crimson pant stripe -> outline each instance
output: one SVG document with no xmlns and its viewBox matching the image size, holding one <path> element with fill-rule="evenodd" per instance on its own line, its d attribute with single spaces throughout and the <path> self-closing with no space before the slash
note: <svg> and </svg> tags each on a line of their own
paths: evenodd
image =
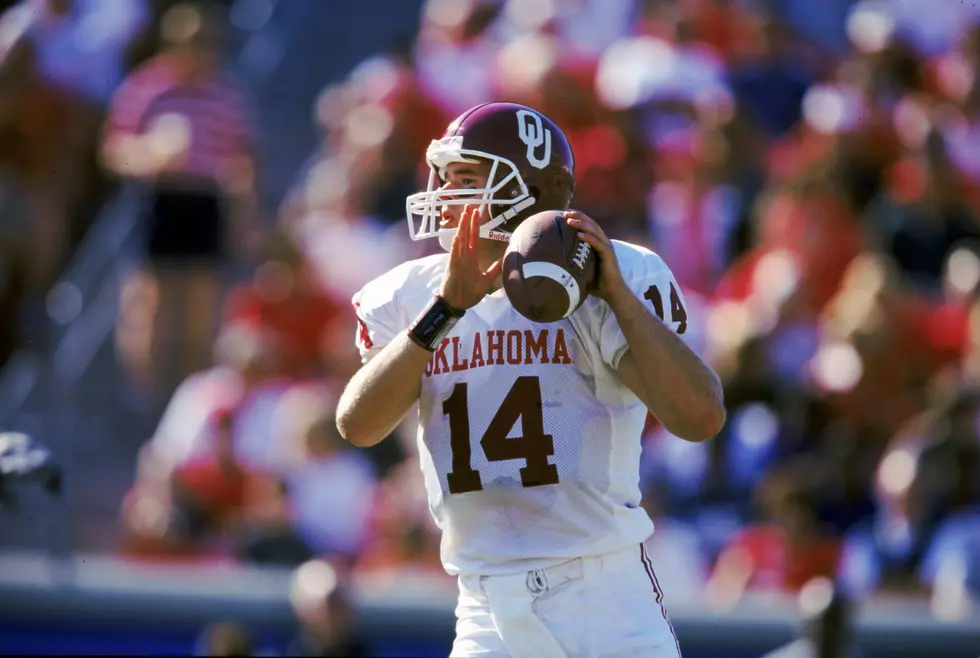
<svg viewBox="0 0 980 658">
<path fill-rule="evenodd" d="M 675 643 L 678 657 L 681 658 L 681 652 L 677 636 L 673 626 L 668 616 L 666 608 L 663 602 L 664 595 L 656 575 L 651 561 L 648 555 L 644 544 L 640 543 L 641 561 L 654 590 L 656 601 L 660 608 L 664 618 L 667 623 Z"/>
</svg>

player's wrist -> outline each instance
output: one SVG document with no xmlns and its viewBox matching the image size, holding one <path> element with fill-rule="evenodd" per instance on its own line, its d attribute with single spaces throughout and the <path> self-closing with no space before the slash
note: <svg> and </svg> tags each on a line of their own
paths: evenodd
<svg viewBox="0 0 980 658">
<path fill-rule="evenodd" d="M 454 307 L 439 295 L 435 295 L 429 304 L 416 319 L 407 332 L 411 340 L 417 345 L 430 352 L 434 352 L 460 319 L 465 315 L 465 310 Z"/>
<path fill-rule="evenodd" d="M 479 302 L 482 296 L 474 295 L 472 288 L 467 292 L 468 287 L 447 279 L 442 286 L 434 295 L 443 301 L 452 311 L 461 316 L 467 310 Z"/>
</svg>

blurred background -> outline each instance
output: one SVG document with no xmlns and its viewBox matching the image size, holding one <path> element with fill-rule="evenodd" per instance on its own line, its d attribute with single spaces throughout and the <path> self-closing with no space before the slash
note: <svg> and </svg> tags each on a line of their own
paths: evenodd
<svg viewBox="0 0 980 658">
<path fill-rule="evenodd" d="M 691 325 L 685 337 L 724 379 L 729 422 L 720 437 L 702 445 L 679 441 L 650 421 L 643 440 L 643 502 L 658 526 L 650 547 L 686 657 L 693 658 L 780 656 L 980 656 L 980 166 L 980 4 L 955 0 L 246 0 L 191 4 L 163 0 L 26 0 L 0 3 L 0 429 L 26 432 L 49 447 L 66 472 L 61 497 L 27 484 L 0 487 L 0 652 L 445 656 L 452 641 L 455 582 L 443 573 L 418 469 L 412 420 L 373 450 L 346 448 L 334 429 L 333 401 L 357 365 L 350 295 L 392 265 L 439 248 L 407 240 L 403 198 L 425 183 L 424 148 L 462 110 L 488 100 L 510 100 L 540 108 L 564 129 L 576 151 L 578 182 L 574 204 L 600 221 L 610 235 L 657 249 L 685 289 Z"/>
</svg>

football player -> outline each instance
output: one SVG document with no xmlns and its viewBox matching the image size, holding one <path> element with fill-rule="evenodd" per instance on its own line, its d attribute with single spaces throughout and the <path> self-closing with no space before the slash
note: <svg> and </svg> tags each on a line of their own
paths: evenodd
<svg viewBox="0 0 980 658">
<path fill-rule="evenodd" d="M 501 260 L 510 234 L 522 220 L 541 211 L 569 208 L 574 186 L 574 157 L 564 133 L 548 118 L 527 106 L 498 102 L 473 107 L 455 120 L 425 152 L 431 171 L 428 189 L 406 199 L 412 239 L 436 237 L 449 252 L 407 262 L 364 286 L 352 299 L 359 322 L 357 341 L 364 363 L 342 393 L 337 420 L 341 435 L 357 446 L 372 446 L 387 436 L 417 402 L 419 410 L 418 443 L 431 512 L 442 532 L 441 555 L 445 568 L 459 580 L 456 637 L 451 656 L 617 656 L 676 657 L 680 653 L 654 569 L 643 545 L 654 525 L 640 506 L 639 471 L 642 432 L 648 408 L 673 434 L 691 441 L 704 441 L 719 432 L 726 418 L 718 376 L 676 335 L 686 330 L 688 320 L 680 289 L 661 257 L 646 249 L 610 239 L 589 216 L 567 210 L 568 224 L 582 231 L 600 260 L 595 294 L 573 314 L 557 323 L 539 324 L 522 317 L 511 305 L 501 285 Z"/>
</svg>

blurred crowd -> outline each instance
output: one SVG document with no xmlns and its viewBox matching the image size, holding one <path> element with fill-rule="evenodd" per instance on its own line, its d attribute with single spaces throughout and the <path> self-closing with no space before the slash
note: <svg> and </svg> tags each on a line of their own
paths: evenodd
<svg viewBox="0 0 980 658">
<path fill-rule="evenodd" d="M 135 53 L 127 48 L 137 43 L 143 25 L 149 21 L 148 3 L 138 0 L 118 0 L 110 7 L 93 2 L 75 2 L 68 0 L 0 2 L 0 176 L 0 364 L 6 360 L 19 342 L 36 337 L 39 314 L 43 313 L 44 295 L 64 266 L 72 245 L 77 243 L 105 196 L 107 181 L 94 162 L 100 117 L 112 92 Z"/>
<path fill-rule="evenodd" d="M 257 167 L 248 103 L 213 55 L 223 18 L 203 12 L 156 20 L 163 50 L 134 64 L 123 54 L 155 13 L 148 0 L 75 1 L 76 7 L 119 5 L 106 70 L 98 89 L 69 88 L 71 54 L 43 46 L 54 19 L 34 19 L 17 42 L 34 44 L 35 54 L 1 59 L 0 95 L 14 88 L 36 105 L 17 121 L 0 102 L 0 128 L 28 141 L 0 140 L 3 177 L 34 208 L 30 224 L 3 221 L 21 239 L 40 240 L 32 268 L 49 268 L 62 247 L 52 238 L 84 184 L 36 160 L 68 150 L 11 146 L 55 139 L 41 123 L 63 102 L 88 103 L 98 120 L 79 128 L 79 148 L 97 139 L 104 170 L 147 186 L 147 264 L 125 287 L 117 339 L 120 355 L 145 393 L 167 401 L 159 427 L 141 451 L 136 481 L 122 505 L 122 553 L 145 559 L 214 559 L 297 566 L 317 557 L 346 573 L 383 581 L 399 573 L 439 574 L 438 535 L 426 510 L 411 418 L 375 450 L 351 451 L 337 435 L 332 414 L 337 393 L 357 366 L 350 295 L 391 266 L 440 247 L 407 239 L 404 199 L 425 181 L 424 148 L 458 113 L 479 102 L 505 99 L 536 107 L 563 127 L 577 155 L 576 207 L 598 219 L 612 236 L 649 246 L 662 254 L 684 289 L 691 326 L 684 338 L 716 368 L 725 384 L 729 423 L 719 438 L 700 445 L 679 441 L 650 420 L 644 439 L 643 502 L 658 526 L 650 549 L 667 590 L 725 607 L 749 591 L 796 593 L 815 577 L 831 578 L 852 598 L 886 592 L 931 595 L 936 615 L 956 616 L 980 590 L 980 42 L 980 6 L 955 0 L 426 0 L 417 34 L 358 65 L 347 78 L 322 90 L 311 112 L 321 138 L 275 218 L 261 225 L 254 196 Z M 256 261 L 252 276 L 225 292 L 219 273 L 235 253 Z M 59 1 L 18 4 L 56 12 Z M 51 118 L 58 131 L 74 126 Z M 88 171 L 65 161 L 65 171 Z"/>
<path fill-rule="evenodd" d="M 120 181 L 110 167 L 101 166 L 100 144 L 104 121 L 115 94 L 127 73 L 137 68 L 162 48 L 161 25 L 166 10 L 178 3 L 174 0 L 0 0 L 0 364 L 4 363 L 20 344 L 45 345 L 47 324 L 46 295 L 60 273 L 64 271 L 80 241 Z"/>
</svg>

